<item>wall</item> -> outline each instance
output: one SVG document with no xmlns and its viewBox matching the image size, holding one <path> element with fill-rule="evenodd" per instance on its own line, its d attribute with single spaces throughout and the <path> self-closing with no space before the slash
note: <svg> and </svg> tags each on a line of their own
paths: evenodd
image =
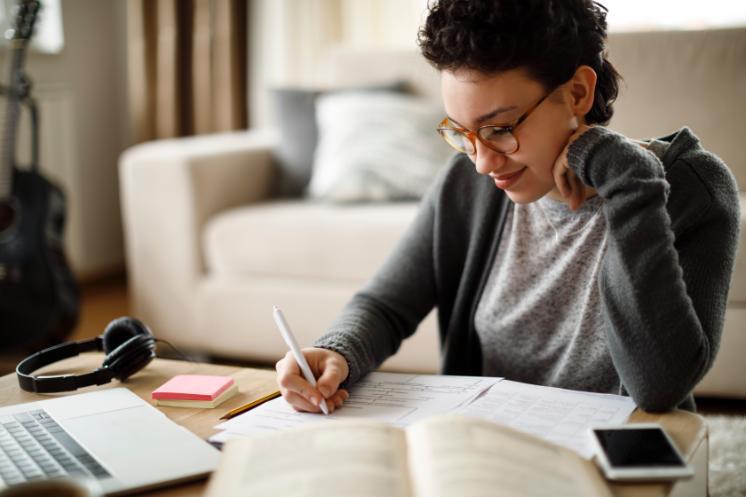
<svg viewBox="0 0 746 497">
<path fill-rule="evenodd" d="M 255 127 L 271 127 L 274 121 L 269 89 L 276 86 L 321 87 L 326 78 L 323 69 L 329 50 L 339 46 L 363 48 L 381 47 L 417 49 L 416 40 L 418 28 L 424 19 L 426 0 L 250 0 L 249 17 L 249 104 L 250 124 Z"/>
<path fill-rule="evenodd" d="M 61 53 L 52 55 L 30 52 L 27 59 L 27 73 L 34 84 L 33 93 L 40 107 L 41 131 L 40 160 L 44 173 L 64 187 L 68 197 L 68 222 L 65 235 L 68 258 L 77 276 L 84 279 L 101 275 L 121 268 L 123 263 L 123 243 L 117 183 L 117 158 L 128 142 L 126 112 L 125 2 L 117 0 L 63 0 L 62 10 L 65 45 Z M 28 120 L 24 117 L 19 144 L 19 162 L 26 163 L 28 156 Z M 3 51 L 0 56 L 4 68 L 6 55 Z"/>
</svg>

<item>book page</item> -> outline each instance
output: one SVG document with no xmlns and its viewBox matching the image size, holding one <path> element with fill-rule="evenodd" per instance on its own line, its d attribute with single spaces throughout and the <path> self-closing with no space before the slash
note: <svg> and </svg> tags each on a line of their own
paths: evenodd
<svg viewBox="0 0 746 497">
<path fill-rule="evenodd" d="M 479 419 L 455 416 L 433 418 L 407 427 L 410 467 L 417 497 L 502 497 L 611 496 L 610 491 L 595 467 L 571 451 L 510 428 Z"/>
<path fill-rule="evenodd" d="M 230 440 L 225 445 L 218 468 L 209 480 L 206 497 L 307 497 L 322 495 L 326 497 L 372 496 L 411 497 L 411 488 L 407 466 L 406 436 L 401 429 L 375 421 L 349 421 L 342 423 L 325 423 L 306 426 L 249 438 Z"/>
</svg>

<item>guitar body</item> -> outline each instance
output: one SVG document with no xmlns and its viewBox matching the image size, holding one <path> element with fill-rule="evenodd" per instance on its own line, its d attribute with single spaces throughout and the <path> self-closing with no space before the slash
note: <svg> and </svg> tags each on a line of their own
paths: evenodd
<svg viewBox="0 0 746 497">
<path fill-rule="evenodd" d="M 65 222 L 65 201 L 63 192 L 34 170 L 13 169 L 13 195 L 5 207 L 12 219 L 7 227 L 0 231 L 0 324 L 0 343 L 2 348 L 19 348 L 32 345 L 36 346 L 59 342 L 71 332 L 78 320 L 79 306 L 79 294 L 77 286 L 64 254 L 62 241 Z"/>
</svg>

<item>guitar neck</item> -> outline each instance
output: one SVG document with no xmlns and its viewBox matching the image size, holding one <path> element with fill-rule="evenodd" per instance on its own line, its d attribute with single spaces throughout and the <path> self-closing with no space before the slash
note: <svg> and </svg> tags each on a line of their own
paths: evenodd
<svg viewBox="0 0 746 497">
<path fill-rule="evenodd" d="M 22 69 L 24 61 L 27 40 L 13 40 L 9 66 L 10 82 L 6 97 L 6 108 L 1 146 L 2 154 L 0 158 L 0 201 L 7 200 L 10 196 L 12 189 L 12 175 L 15 162 L 15 147 L 20 109 L 20 95 L 22 88 Z"/>
<path fill-rule="evenodd" d="M 40 5 L 37 0 L 21 0 L 17 6 L 17 14 L 14 27 L 7 32 L 12 34 L 11 49 L 8 53 L 9 57 L 8 71 L 9 83 L 6 98 L 6 108 L 0 153 L 0 203 L 9 200 L 12 192 L 13 169 L 15 164 L 15 149 L 21 98 L 25 96 L 28 91 L 28 86 L 23 74 L 23 66 L 25 58 L 25 51 L 29 41 Z"/>
<path fill-rule="evenodd" d="M 12 184 L 11 185 L 12 177 L 12 165 L 8 165 L 8 161 L 6 158 L 9 152 L 7 149 L 6 143 L 7 125 L 4 125 L 2 132 L 3 139 L 1 153 L 2 151 L 2 157 L 0 160 L 0 203 L 6 201 L 10 196 Z M 7 120 L 9 110 L 10 110 L 6 104 L 5 115 Z"/>
</svg>

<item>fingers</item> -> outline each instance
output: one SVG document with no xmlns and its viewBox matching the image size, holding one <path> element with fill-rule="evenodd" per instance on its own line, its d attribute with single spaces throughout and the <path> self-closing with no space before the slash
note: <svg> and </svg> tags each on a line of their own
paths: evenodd
<svg viewBox="0 0 746 497">
<path fill-rule="evenodd" d="M 293 406 L 306 410 L 319 411 L 318 406 L 322 397 L 319 391 L 310 385 L 301 374 L 300 369 L 292 354 L 288 352 L 283 359 L 277 362 L 276 366 L 278 387 L 284 398 Z M 293 402 L 299 397 L 305 400 L 305 403 L 301 402 Z M 307 408 L 309 405 L 316 406 L 312 409 Z"/>
<path fill-rule="evenodd" d="M 287 402 L 297 410 L 311 412 L 319 412 L 321 401 L 324 397 L 331 413 L 342 404 L 349 396 L 347 391 L 338 387 L 345 380 L 349 371 L 348 364 L 342 355 L 336 352 L 324 349 L 311 348 L 302 350 L 313 373 L 318 379 L 315 388 L 303 377 L 294 356 L 289 351 L 281 360 L 276 363 L 277 381 L 281 393 Z"/>
<path fill-rule="evenodd" d="M 577 210 L 585 199 L 585 186 L 575 173 L 567 167 L 566 158 L 563 159 L 564 154 L 557 161 L 553 173 L 556 186 L 559 192 L 568 204 L 571 210 Z"/>
<path fill-rule="evenodd" d="M 555 167 L 555 172 L 554 177 L 557 188 L 562 196 L 566 198 L 570 195 L 571 191 L 571 187 L 570 182 L 568 177 L 568 173 L 572 173 L 570 170 L 565 168 L 563 164 Z"/>
<path fill-rule="evenodd" d="M 588 125 L 580 124 L 575 130 L 569 138 L 567 143 L 560 154 L 556 159 L 552 173 L 559 193 L 565 198 L 572 210 L 576 210 L 583 202 L 585 197 L 585 186 L 582 182 L 569 167 L 568 156 L 568 151 L 572 143 L 590 128 Z"/>
<path fill-rule="evenodd" d="M 575 211 L 579 206 L 583 199 L 583 193 L 584 189 L 582 184 L 577 177 L 572 171 L 568 170 L 568 174 L 569 192 L 566 198 L 569 206 L 572 211 Z"/>
<path fill-rule="evenodd" d="M 577 185 L 574 192 L 573 198 L 570 204 L 571 210 L 575 211 L 584 203 L 585 199 L 585 188 L 581 181 L 577 179 Z"/>
<path fill-rule="evenodd" d="M 332 411 L 342 406 L 344 402 L 349 398 L 349 393 L 344 389 L 340 389 L 326 401 L 328 405 Z"/>
<path fill-rule="evenodd" d="M 313 405 L 317 406 L 321 403 L 322 396 L 318 390 L 310 385 L 304 378 L 298 375 L 291 375 L 282 380 L 278 380 L 279 389 L 281 393 L 294 393 L 304 398 Z"/>
<path fill-rule="evenodd" d="M 561 154 L 557 158 L 554 165 L 552 173 L 558 190 L 562 196 L 566 198 L 570 196 L 572 187 L 571 182 L 573 172 L 568 168 L 567 150 L 570 145 L 566 145 Z"/>
<path fill-rule="evenodd" d="M 299 394 L 292 391 L 288 391 L 282 395 L 286 400 L 295 410 L 305 412 L 320 412 L 320 407 L 311 403 L 308 399 Z M 325 400 L 330 413 L 342 406 L 344 402 L 349 398 L 349 393 L 344 389 L 339 389 L 332 395 Z"/>
<path fill-rule="evenodd" d="M 341 366 L 333 361 L 328 361 L 317 381 L 317 387 L 320 393 L 326 398 L 328 398 L 333 395 L 337 391 L 340 384 L 344 379 Z"/>
<path fill-rule="evenodd" d="M 574 172 L 572 174 L 573 189 L 571 199 L 569 204 L 570 208 L 574 211 L 578 209 L 584 202 L 586 198 L 586 186 Z"/>
<path fill-rule="evenodd" d="M 283 394 L 283 396 L 288 403 L 297 411 L 312 412 L 320 412 L 320 408 L 312 404 L 304 397 L 291 391 L 286 393 L 288 394 Z"/>
</svg>

